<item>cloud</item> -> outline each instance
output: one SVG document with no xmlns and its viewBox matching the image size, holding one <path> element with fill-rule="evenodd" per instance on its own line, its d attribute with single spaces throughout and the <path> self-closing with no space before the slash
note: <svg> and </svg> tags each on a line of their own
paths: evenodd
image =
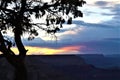
<svg viewBox="0 0 120 80">
<path fill-rule="evenodd" d="M 80 19 L 80 18 L 77 20 L 81 20 L 88 23 L 99 23 L 105 21 L 111 20 L 113 16 L 114 15 L 102 15 L 105 14 L 113 14 L 112 10 L 111 12 L 110 9 L 103 9 L 99 7 L 95 6 L 86 6 L 86 7 L 83 11 L 84 17 Z"/>
<path fill-rule="evenodd" d="M 105 7 L 111 6 L 111 7 L 117 4 L 120 4 L 120 1 L 118 0 L 105 0 L 99 1 L 101 0 L 96 0 L 90 1 L 86 0 L 86 2 L 87 2 L 93 6 L 104 8 Z"/>
<path fill-rule="evenodd" d="M 87 4 L 84 6 L 82 10 L 84 14 L 84 16 L 81 20 L 85 22 L 92 23 L 99 23 L 108 21 L 113 19 L 114 16 L 116 16 L 115 10 L 114 12 L 112 9 L 120 7 L 115 5 L 119 5 L 120 3 L 120 1 L 118 0 L 101 0 L 103 1 L 97 0 L 91 0 L 93 1 L 86 0 Z M 117 11 L 117 12 L 120 11 L 118 8 Z"/>
<path fill-rule="evenodd" d="M 105 6 L 109 3 L 106 1 L 98 1 L 94 3 L 96 4 L 94 5 L 101 6 Z"/>
<path fill-rule="evenodd" d="M 93 54 L 105 54 L 103 55 L 112 54 L 120 54 L 119 51 L 120 53 L 120 41 L 119 40 L 120 38 L 105 38 L 107 39 L 96 41 L 94 41 L 83 43 L 86 47 L 91 48 L 90 50 L 85 50 L 84 53 Z"/>
<path fill-rule="evenodd" d="M 119 21 L 118 19 L 120 18 L 119 13 L 120 15 L 120 1 L 118 0 L 110 1 L 112 0 L 108 1 L 107 0 L 105 1 L 97 1 L 96 0 L 95 5 L 100 7 L 102 9 L 106 9 L 110 11 L 112 12 L 110 12 L 106 13 L 108 12 L 104 13 L 106 12 L 102 13 L 103 17 L 104 15 L 109 16 L 113 16 L 113 19 L 117 19 Z M 111 20 L 111 22 L 112 22 L 112 21 Z"/>
<path fill-rule="evenodd" d="M 79 32 L 84 30 L 84 28 L 82 27 L 75 27 L 77 28 L 73 28 L 71 29 L 65 30 L 62 32 L 57 33 L 56 35 L 58 38 L 59 41 L 60 39 L 65 37 L 66 36 L 74 36 L 78 34 Z"/>
<path fill-rule="evenodd" d="M 82 29 L 82 26 L 84 31 L 84 28 L 89 27 L 97 27 L 110 28 L 115 28 L 116 26 L 114 24 L 110 25 L 104 23 L 111 21 L 112 20 L 107 21 L 105 21 L 98 23 L 91 23 L 78 20 L 74 20 L 74 22 L 73 20 L 74 24 L 77 24 L 79 28 L 80 25 Z"/>
<path fill-rule="evenodd" d="M 24 40 L 25 45 L 28 46 L 32 46 L 45 47 L 54 48 L 58 48 L 66 46 L 75 46 L 79 43 L 93 41 L 101 40 L 105 38 L 116 38 L 120 37 L 120 35 L 119 37 L 120 31 L 119 33 L 120 28 L 113 24 L 111 25 L 104 23 L 87 23 L 82 21 L 74 20 L 73 23 L 76 24 L 76 27 L 75 27 L 71 29 L 64 29 L 58 33 L 57 34 L 58 39 L 56 42 L 55 40 L 53 41 L 54 40 L 45 41 L 39 38 L 34 39 L 36 40 L 30 41 Z"/>
<path fill-rule="evenodd" d="M 120 17 L 120 4 L 116 4 L 115 6 L 114 4 L 114 7 L 110 9 L 112 13 L 106 14 L 102 14 L 105 15 L 113 16 L 111 20 L 107 21 L 104 21 L 100 24 L 104 24 L 110 26 L 120 27 L 119 24 L 120 26 L 120 19 L 119 21 Z"/>
</svg>

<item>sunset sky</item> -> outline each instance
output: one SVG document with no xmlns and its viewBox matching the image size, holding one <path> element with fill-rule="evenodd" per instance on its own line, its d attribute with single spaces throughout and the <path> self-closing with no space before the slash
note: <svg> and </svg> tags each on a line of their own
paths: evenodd
<svg viewBox="0 0 120 80">
<path fill-rule="evenodd" d="M 72 25 L 64 25 L 64 27 L 61 31 L 56 34 L 57 36 L 57 42 L 52 36 L 48 36 L 48 34 L 42 34 L 40 35 L 35 39 L 31 41 L 26 41 L 28 40 L 24 37 L 23 36 L 23 41 L 26 46 L 26 49 L 28 49 L 28 55 L 38 55 L 42 54 L 43 55 L 62 54 L 102 54 L 106 55 L 111 54 L 120 54 L 120 1 L 118 0 L 84 0 L 88 3 L 84 5 L 84 6 L 80 8 L 83 12 L 84 16 L 83 18 L 75 18 Z M 14 51 L 17 52 L 16 48 L 13 48 Z"/>
</svg>

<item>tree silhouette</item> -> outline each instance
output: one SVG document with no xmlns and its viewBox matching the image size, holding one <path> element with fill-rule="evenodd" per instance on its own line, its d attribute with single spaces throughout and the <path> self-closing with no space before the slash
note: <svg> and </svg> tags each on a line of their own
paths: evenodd
<svg viewBox="0 0 120 80">
<path fill-rule="evenodd" d="M 53 35 L 57 32 L 63 27 L 62 24 L 66 22 L 65 21 L 64 17 L 62 17 L 62 15 L 66 15 L 68 17 L 67 24 L 72 24 L 72 18 L 81 17 L 83 17 L 83 13 L 79 10 L 79 7 L 83 7 L 81 6 L 86 3 L 84 0 L 50 0 L 50 2 L 44 2 L 41 0 L 1 0 L 0 3 L 0 51 L 4 54 L 2 54 L 13 67 L 14 67 L 16 71 L 15 73 L 16 75 L 14 80 L 27 80 L 27 73 L 26 68 L 24 62 L 25 62 L 25 58 L 27 51 L 24 46 L 21 39 L 21 36 L 26 33 L 29 33 L 28 40 L 33 40 L 36 35 L 37 37 L 39 33 L 37 31 L 38 28 L 43 30 L 47 32 L 49 34 Z M 19 52 L 19 55 L 16 55 L 11 49 L 14 43 L 12 43 L 12 41 L 4 37 L 3 34 L 6 34 L 6 31 L 11 29 L 14 34 L 14 38 L 15 44 Z M 37 19 L 39 20 L 40 19 L 43 17 L 45 17 L 45 23 L 36 23 L 32 22 L 32 20 L 31 16 L 33 16 Z M 47 27 L 42 27 L 45 25 Z M 72 16 L 69 15 L 72 14 Z"/>
</svg>

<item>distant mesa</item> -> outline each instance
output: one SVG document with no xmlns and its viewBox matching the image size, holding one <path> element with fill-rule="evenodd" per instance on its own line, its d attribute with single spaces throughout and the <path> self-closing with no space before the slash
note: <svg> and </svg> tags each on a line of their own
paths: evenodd
<svg viewBox="0 0 120 80">
<path fill-rule="evenodd" d="M 41 61 L 48 64 L 53 65 L 58 65 L 56 66 L 65 65 L 85 65 L 86 63 L 84 60 L 84 59 L 74 55 L 43 55 L 37 56 L 33 55 L 35 56 L 28 56 L 28 62 L 30 58 L 31 59 L 35 60 L 31 63 L 35 64 L 39 64 L 39 61 Z"/>
</svg>

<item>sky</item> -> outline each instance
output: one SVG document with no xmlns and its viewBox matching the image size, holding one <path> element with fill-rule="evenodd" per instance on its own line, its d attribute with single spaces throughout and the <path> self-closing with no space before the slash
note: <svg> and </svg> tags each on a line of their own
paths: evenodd
<svg viewBox="0 0 120 80">
<path fill-rule="evenodd" d="M 73 20 L 73 24 L 72 25 L 68 25 L 64 24 L 63 27 L 60 32 L 56 33 L 57 39 L 58 40 L 54 39 L 54 36 L 51 36 L 45 33 L 40 35 L 33 40 L 31 41 L 27 41 L 26 38 L 23 37 L 23 42 L 26 47 L 29 51 L 28 51 L 27 55 L 45 55 L 64 54 L 102 54 L 106 55 L 115 54 L 120 54 L 120 1 L 118 0 L 84 0 L 88 3 L 79 9 L 83 12 L 84 16 L 83 18 L 77 18 Z M 18 53 L 16 48 L 11 48 L 17 53 Z"/>
</svg>

